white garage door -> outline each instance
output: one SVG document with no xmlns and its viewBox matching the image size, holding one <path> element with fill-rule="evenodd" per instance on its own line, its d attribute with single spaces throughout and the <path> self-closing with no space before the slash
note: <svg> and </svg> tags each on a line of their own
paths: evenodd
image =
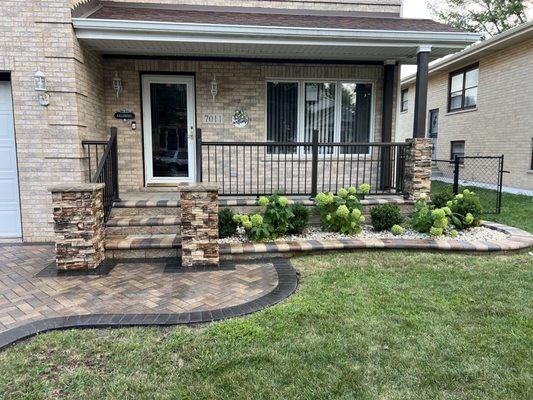
<svg viewBox="0 0 533 400">
<path fill-rule="evenodd" d="M 7 238 L 12 238 L 21 237 L 21 222 L 19 200 L 18 177 L 15 138 L 13 114 L 10 82 L 0 80 L 0 237 Z"/>
</svg>

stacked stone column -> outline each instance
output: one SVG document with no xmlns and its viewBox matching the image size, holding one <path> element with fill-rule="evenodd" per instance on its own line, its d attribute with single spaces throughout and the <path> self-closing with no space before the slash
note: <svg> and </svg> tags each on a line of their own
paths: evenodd
<svg viewBox="0 0 533 400">
<path fill-rule="evenodd" d="M 407 151 L 405 162 L 404 185 L 404 197 L 409 199 L 418 200 L 423 192 L 428 194 L 431 188 L 432 148 L 432 143 L 431 139 L 425 138 L 410 138 L 405 141 L 411 145 Z"/>
<path fill-rule="evenodd" d="M 56 186 L 50 189 L 52 193 L 54 227 L 55 237 L 56 265 L 58 270 L 80 270 L 97 268 L 105 258 L 105 240 L 103 196 L 104 183 L 97 184 L 65 184 Z"/>
<path fill-rule="evenodd" d="M 182 241 L 182 266 L 189 267 L 219 266 L 218 225 L 218 186 L 213 184 L 205 183 L 200 183 L 184 187 L 180 187 L 181 197 L 180 196 Z"/>
</svg>

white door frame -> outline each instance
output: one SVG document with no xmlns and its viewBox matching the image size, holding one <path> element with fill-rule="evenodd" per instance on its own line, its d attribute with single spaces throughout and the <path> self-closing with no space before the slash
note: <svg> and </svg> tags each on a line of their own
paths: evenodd
<svg viewBox="0 0 533 400">
<path fill-rule="evenodd" d="M 194 76 L 190 75 L 170 75 L 142 74 L 142 97 L 143 119 L 144 157 L 145 178 L 146 184 L 194 182 L 196 169 L 195 158 L 196 153 L 195 148 L 195 133 L 196 129 L 195 110 Z M 187 109 L 188 135 L 188 163 L 189 177 L 154 177 L 153 172 L 152 147 L 152 132 L 150 90 L 150 84 L 153 83 L 185 84 L 187 88 Z"/>
</svg>

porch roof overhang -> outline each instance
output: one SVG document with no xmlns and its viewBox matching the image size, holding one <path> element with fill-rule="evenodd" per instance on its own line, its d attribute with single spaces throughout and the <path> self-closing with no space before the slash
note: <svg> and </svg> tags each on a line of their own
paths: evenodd
<svg viewBox="0 0 533 400">
<path fill-rule="evenodd" d="M 423 22 L 419 27 L 410 20 L 406 24 L 399 18 L 382 18 L 378 20 L 394 20 L 381 23 L 386 29 L 331 28 L 331 16 L 324 16 L 326 24 L 320 26 L 320 18 L 314 15 L 313 26 L 294 26 L 270 24 L 250 25 L 239 23 L 173 22 L 164 21 L 85 17 L 73 18 L 72 22 L 78 39 L 102 54 L 157 56 L 205 57 L 295 60 L 316 60 L 378 62 L 392 60 L 404 63 L 415 63 L 417 50 L 421 45 L 432 45 L 430 59 L 434 60 L 459 51 L 479 39 L 479 35 L 450 29 L 442 29 L 443 24 Z M 434 27 L 435 31 L 421 30 L 421 28 Z M 372 26 L 381 26 L 376 20 Z"/>
</svg>

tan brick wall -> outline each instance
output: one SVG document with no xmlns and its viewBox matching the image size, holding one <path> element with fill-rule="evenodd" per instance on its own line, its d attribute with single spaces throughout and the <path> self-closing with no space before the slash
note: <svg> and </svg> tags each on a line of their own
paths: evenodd
<svg viewBox="0 0 533 400">
<path fill-rule="evenodd" d="M 51 199 L 46 187 L 58 182 L 78 182 L 85 178 L 85 164 L 81 158 L 81 139 L 89 135 L 100 133 L 104 127 L 101 104 L 103 92 L 99 78 L 100 58 L 88 51 L 81 51 L 77 44 L 70 22 L 70 5 L 68 0 L 44 1 L 3 0 L 0 5 L 0 29 L 2 36 L 0 43 L 0 71 L 11 72 L 20 187 L 23 234 L 26 241 L 49 240 L 53 238 Z M 39 67 L 46 74 L 50 96 L 50 105 L 46 107 L 39 106 L 34 88 L 34 74 Z"/>
<path fill-rule="evenodd" d="M 189 5 L 214 6 L 241 7 L 271 8 L 286 9 L 291 9 L 330 10 L 354 11 L 367 12 L 375 12 L 400 13 L 401 1 L 399 0 L 313 0 L 210 0 L 113 0 L 117 2 L 138 3 L 146 3 L 178 5 L 182 4 Z M 84 0 L 72 0 L 77 4 Z"/>
<path fill-rule="evenodd" d="M 428 101 L 428 111 L 436 108 L 440 110 L 437 159 L 450 159 L 450 140 L 465 140 L 465 150 L 467 155 L 505 155 L 505 169 L 511 172 L 504 175 L 504 185 L 533 191 L 533 174 L 528 172 L 531 160 L 533 133 L 533 112 L 531 111 L 533 95 L 533 39 L 478 60 L 480 68 L 477 109 L 463 112 L 447 113 L 447 96 L 449 73 L 434 74 L 429 80 Z M 400 114 L 398 139 L 402 140 L 412 136 L 415 88 L 413 83 L 409 88 L 409 111 Z M 457 65 L 455 70 L 467 65 Z"/>
<path fill-rule="evenodd" d="M 197 127 L 202 129 L 204 140 L 249 141 L 265 141 L 265 119 L 266 79 L 271 78 L 293 78 L 367 80 L 375 82 L 375 141 L 381 141 L 381 123 L 383 66 L 317 65 L 287 64 L 266 64 L 247 62 L 181 61 L 155 60 L 130 60 L 114 59 L 104 61 L 105 74 L 104 78 L 106 94 L 106 114 L 108 127 L 118 126 L 119 174 L 121 190 L 135 190 L 143 185 L 143 163 L 140 72 L 158 72 L 195 73 L 195 78 Z M 121 109 L 128 109 L 137 115 L 137 131 L 132 131 L 129 123 L 114 119 L 112 114 Z M 237 108 L 242 108 L 249 114 L 250 122 L 246 128 L 235 128 L 231 122 L 231 115 Z M 224 125 L 204 125 L 200 117 L 205 113 L 223 113 Z M 124 91 L 118 101 L 110 83 L 116 70 L 123 81 Z M 210 93 L 210 83 L 215 75 L 219 85 L 219 92 L 214 102 Z"/>
</svg>

